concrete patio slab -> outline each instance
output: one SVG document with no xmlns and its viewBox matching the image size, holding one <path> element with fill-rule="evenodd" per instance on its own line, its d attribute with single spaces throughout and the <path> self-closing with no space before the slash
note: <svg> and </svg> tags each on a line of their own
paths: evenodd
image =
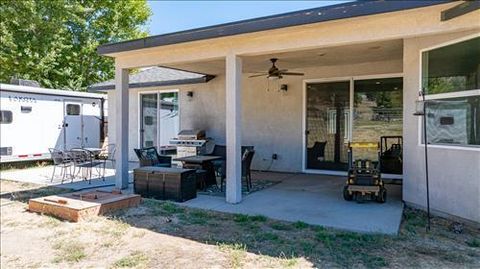
<svg viewBox="0 0 480 269">
<path fill-rule="evenodd" d="M 57 169 L 53 181 L 51 179 L 53 171 L 53 166 L 47 166 L 41 167 L 14 170 L 0 171 L 0 179 L 4 179 L 22 182 L 52 186 L 69 189 L 76 190 L 114 186 L 115 184 L 115 170 L 109 166 L 106 167 L 105 176 L 104 182 L 98 174 L 95 171 L 92 176 L 91 184 L 87 181 L 85 181 L 78 177 L 72 180 L 70 178 L 66 178 L 62 184 L 62 178 L 60 174 L 60 169 Z M 133 162 L 129 164 L 131 170 L 136 167 L 138 167 L 138 163 Z M 130 182 L 133 182 L 133 175 L 131 171 L 129 173 L 129 178 Z"/>
<path fill-rule="evenodd" d="M 257 179 L 277 181 L 282 182 L 271 187 L 246 195 L 240 204 L 226 204 L 224 196 L 200 195 L 196 198 L 180 204 L 185 206 L 229 213 L 237 213 L 251 215 L 262 215 L 275 219 L 295 222 L 300 221 L 310 224 L 358 232 L 392 234 L 398 233 L 403 211 L 403 205 L 400 185 L 387 185 L 388 195 L 386 204 L 379 204 L 375 202 L 358 203 L 345 201 L 342 196 L 342 189 L 345 181 L 344 177 L 322 175 L 261 172 L 252 172 L 253 180 Z M 72 184 L 69 180 L 60 185 L 61 178 L 57 177 L 50 183 L 50 179 L 53 167 L 48 165 L 47 167 L 8 171 L 1 172 L 1 178 L 24 182 L 35 183 L 76 190 L 91 189 L 113 190 L 114 186 L 114 169 L 107 168 L 105 182 L 98 178 L 93 179 L 91 184 L 77 178 Z M 130 165 L 130 182 L 134 181 L 131 170 L 139 165 L 133 161 Z M 133 184 L 129 184 L 129 189 L 121 191 L 125 193 L 133 193 Z"/>
<path fill-rule="evenodd" d="M 256 178 L 282 179 L 282 182 L 270 188 L 247 195 L 241 203 L 235 205 L 226 203 L 224 198 L 204 195 L 200 195 L 195 199 L 182 203 L 182 205 L 199 208 L 231 213 L 238 213 L 252 215 L 263 215 L 275 219 L 295 222 L 302 221 L 311 224 L 360 232 L 390 234 L 397 234 L 399 229 L 403 210 L 403 204 L 401 200 L 401 185 L 387 185 L 388 195 L 386 204 L 380 204 L 373 202 L 358 203 L 345 201 L 342 196 L 342 188 L 345 181 L 343 177 L 319 175 L 271 173 L 256 173 L 252 176 Z"/>
</svg>

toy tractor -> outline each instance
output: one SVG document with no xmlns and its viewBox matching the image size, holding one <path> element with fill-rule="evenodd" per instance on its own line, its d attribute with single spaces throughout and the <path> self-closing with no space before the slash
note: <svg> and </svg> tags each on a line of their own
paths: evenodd
<svg viewBox="0 0 480 269">
<path fill-rule="evenodd" d="M 351 142 L 348 147 L 348 159 L 349 165 L 348 178 L 343 190 L 343 195 L 345 200 L 350 201 L 355 199 L 358 202 L 363 202 L 367 197 L 380 203 L 386 203 L 386 195 L 387 195 L 383 180 L 381 178 L 380 165 L 379 161 L 373 161 L 370 159 L 354 159 L 353 150 L 369 150 L 376 149 L 377 158 L 379 158 L 380 153 L 379 144 L 376 142 Z"/>
</svg>

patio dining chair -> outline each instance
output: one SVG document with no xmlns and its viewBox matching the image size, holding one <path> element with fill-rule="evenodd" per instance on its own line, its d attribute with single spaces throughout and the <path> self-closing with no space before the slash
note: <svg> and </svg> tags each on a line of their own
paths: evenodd
<svg viewBox="0 0 480 269">
<path fill-rule="evenodd" d="M 135 149 L 134 150 L 138 158 L 140 163 L 140 167 L 147 166 L 167 167 L 171 167 L 171 164 L 172 160 L 171 156 L 159 155 L 155 147 L 147 147 L 149 148 Z"/>
<path fill-rule="evenodd" d="M 69 156 L 73 163 L 74 170 L 72 178 L 72 183 L 75 176 L 81 173 L 81 178 L 86 181 L 88 180 L 89 184 L 91 184 L 91 181 L 93 172 L 93 168 L 97 169 L 99 176 L 101 176 L 103 181 L 105 181 L 105 169 L 101 170 L 100 168 L 103 164 L 103 162 L 95 159 L 95 154 L 87 150 L 80 148 L 72 148 L 68 153 Z"/>
<path fill-rule="evenodd" d="M 247 191 L 250 191 L 252 187 L 251 174 L 251 164 L 256 150 L 250 149 L 254 147 L 248 147 L 244 147 L 245 150 L 242 155 L 242 174 L 241 172 L 242 180 L 245 179 L 246 187 L 247 187 Z M 223 192 L 224 179 L 225 181 L 226 175 L 226 167 L 225 163 L 224 163 L 221 168 L 221 183 L 220 187 Z"/>
<path fill-rule="evenodd" d="M 73 164 L 71 160 L 68 155 L 61 151 L 53 148 L 49 148 L 49 151 L 51 155 L 52 160 L 54 164 L 53 172 L 52 174 L 51 181 L 52 183 L 55 176 L 56 167 L 57 168 L 58 166 L 61 170 L 61 174 L 62 178 L 61 184 L 63 184 L 63 182 L 67 174 L 67 168 L 69 171 L 69 175 L 71 175 L 72 174 L 71 169 Z"/>
<path fill-rule="evenodd" d="M 116 148 L 115 144 L 109 144 L 105 146 L 104 146 L 101 151 L 100 154 L 98 154 L 97 158 L 103 162 L 103 169 L 105 170 L 107 161 L 108 162 L 111 162 L 112 168 L 115 168 L 115 158 Z"/>
</svg>

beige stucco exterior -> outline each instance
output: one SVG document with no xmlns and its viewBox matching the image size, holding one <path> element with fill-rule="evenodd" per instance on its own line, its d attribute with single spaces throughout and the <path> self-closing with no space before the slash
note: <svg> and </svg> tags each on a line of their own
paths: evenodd
<svg viewBox="0 0 480 269">
<path fill-rule="evenodd" d="M 292 172 L 303 172 L 304 136 L 304 80 L 336 78 L 348 79 L 352 77 L 394 75 L 403 76 L 404 120 L 404 165 L 403 196 L 404 202 L 421 207 L 425 206 L 425 190 L 423 162 L 423 148 L 419 142 L 419 118 L 412 116 L 420 85 L 420 50 L 480 32 L 480 11 L 475 11 L 445 22 L 440 22 L 440 12 L 456 4 L 452 3 L 412 10 L 299 26 L 248 34 L 112 54 L 115 59 L 117 69 L 141 67 L 159 65 L 187 68 L 192 71 L 207 71 L 217 77 L 208 83 L 146 89 L 129 89 L 128 131 L 129 159 L 135 160 L 132 149 L 139 146 L 139 92 L 179 89 L 180 107 L 180 129 L 203 129 L 219 144 L 226 144 L 226 115 L 229 111 L 226 102 L 225 56 L 232 55 L 244 58 L 241 85 L 241 131 L 242 145 L 255 145 L 256 152 L 253 169 Z M 437 212 L 458 217 L 480 223 L 480 148 L 432 147 L 430 148 L 431 206 Z M 379 61 L 367 54 L 353 63 L 325 64 L 320 58 L 317 65 L 300 57 L 295 69 L 291 69 L 286 62 L 284 67 L 306 74 L 301 77 L 285 77 L 281 84 L 288 84 L 288 93 L 267 91 L 265 78 L 248 78 L 249 73 L 258 69 L 259 63 L 267 55 L 317 49 L 329 49 L 349 45 L 353 46 L 395 40 L 401 42 L 400 57 L 385 58 Z M 115 141 L 117 128 L 115 95 L 112 90 L 109 94 L 109 131 L 110 141 Z M 189 99 L 186 95 L 186 91 L 194 91 L 194 97 Z M 272 163 L 271 156 L 274 152 L 280 157 Z M 299 67 L 303 60 L 306 66 Z"/>
<path fill-rule="evenodd" d="M 429 146 L 430 202 L 432 208 L 440 212 L 455 215 L 462 218 L 480 222 L 480 148 L 473 148 L 442 146 L 434 146 Z M 404 39 L 404 153 L 404 171 L 403 198 L 406 202 L 426 208 L 426 192 L 424 164 L 424 146 L 420 143 L 419 118 L 414 116 L 414 102 L 418 97 L 418 92 L 420 88 L 420 54 L 421 50 L 470 36 L 474 33 L 478 35 L 479 31 L 465 32 Z"/>
</svg>

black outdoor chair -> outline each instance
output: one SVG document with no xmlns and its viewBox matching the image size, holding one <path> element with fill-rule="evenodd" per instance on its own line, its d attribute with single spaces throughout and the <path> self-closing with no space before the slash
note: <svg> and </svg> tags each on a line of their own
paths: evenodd
<svg viewBox="0 0 480 269">
<path fill-rule="evenodd" d="M 159 155 L 155 147 L 147 147 L 149 148 L 135 149 L 134 150 L 138 158 L 140 163 L 140 167 L 148 166 L 167 167 L 171 167 L 172 161 L 172 160 L 171 156 Z"/>
<path fill-rule="evenodd" d="M 224 145 L 219 145 L 215 144 L 214 147 L 213 151 L 209 154 L 206 155 L 218 156 L 222 157 L 221 159 L 212 161 L 217 176 L 221 177 L 222 180 L 225 179 L 226 173 L 226 168 L 225 170 L 226 162 L 226 146 Z M 243 146 L 241 147 L 242 157 L 243 155 L 247 149 L 252 150 L 254 150 L 254 146 Z"/>
<path fill-rule="evenodd" d="M 49 148 L 49 151 L 51 155 L 54 165 L 51 181 L 52 183 L 54 178 L 56 169 L 58 166 L 61 170 L 61 174 L 62 178 L 61 184 L 63 184 L 63 182 L 67 174 L 67 167 L 70 171 L 69 175 L 71 175 L 71 168 L 73 164 L 68 155 L 61 151 L 53 148 Z"/>
<path fill-rule="evenodd" d="M 242 146 L 242 181 L 244 177 L 245 178 L 246 186 L 248 192 L 252 188 L 251 175 L 251 165 L 255 151 L 254 149 L 253 151 L 253 146 Z M 224 181 L 226 177 L 226 164 L 224 161 L 220 168 L 219 172 L 221 180 L 221 182 L 220 186 L 222 191 L 223 191 L 223 187 Z"/>
<path fill-rule="evenodd" d="M 307 164 L 309 168 L 313 168 L 318 167 L 319 163 L 325 161 L 325 150 L 327 142 L 327 141 L 322 142 L 316 141 L 312 147 L 307 148 Z"/>
</svg>

